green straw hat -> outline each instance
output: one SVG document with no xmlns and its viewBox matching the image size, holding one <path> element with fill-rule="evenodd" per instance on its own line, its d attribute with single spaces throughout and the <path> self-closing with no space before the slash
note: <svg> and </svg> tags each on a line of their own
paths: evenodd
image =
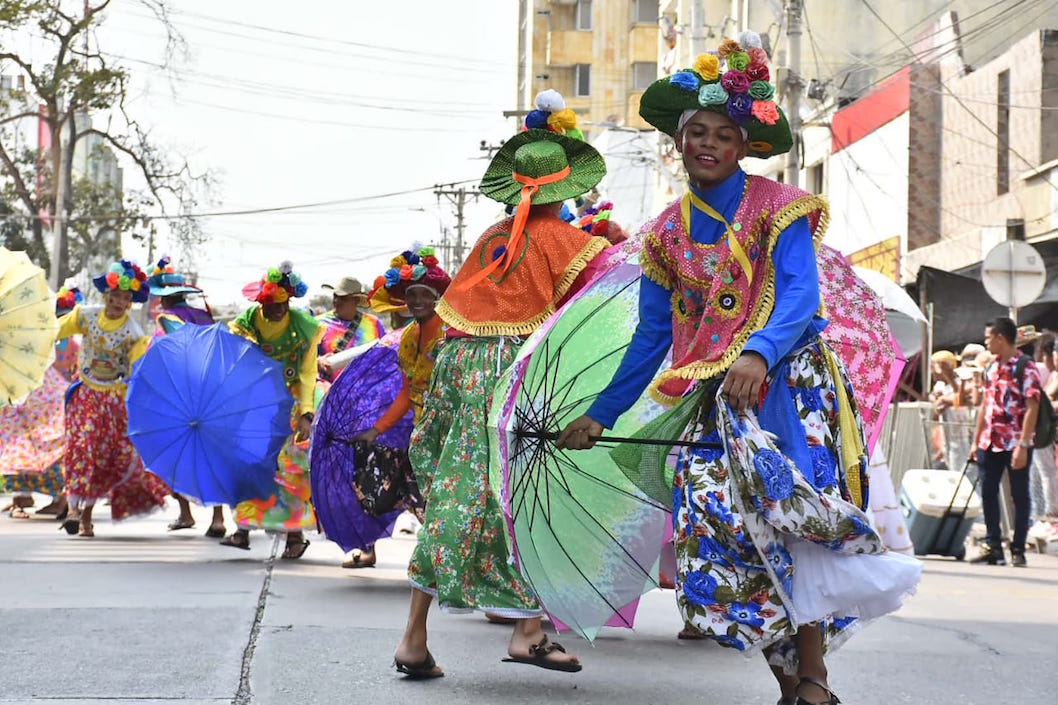
<svg viewBox="0 0 1058 705">
<path fill-rule="evenodd" d="M 527 129 L 506 142 L 496 154 L 483 177 L 480 186 L 482 194 L 494 200 L 511 205 L 519 205 L 524 179 L 537 179 L 558 174 L 568 167 L 569 174 L 550 183 L 542 183 L 531 197 L 532 205 L 554 203 L 577 197 L 589 191 L 601 181 L 606 172 L 605 161 L 598 151 L 585 142 L 542 129 Z M 524 178 L 521 183 L 515 175 Z"/>
</svg>

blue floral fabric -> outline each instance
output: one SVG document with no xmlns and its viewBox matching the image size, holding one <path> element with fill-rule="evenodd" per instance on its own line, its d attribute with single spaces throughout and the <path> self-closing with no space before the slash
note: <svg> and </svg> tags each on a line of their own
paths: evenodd
<svg viewBox="0 0 1058 705">
<path fill-rule="evenodd" d="M 842 498 L 841 440 L 834 383 L 827 367 L 823 344 L 817 341 L 790 354 L 768 377 L 769 394 L 789 394 L 789 424 L 803 432 L 811 464 L 801 468 L 776 447 L 776 437 L 768 434 L 751 414 L 736 414 L 726 405 L 710 404 L 687 434 L 708 446 L 684 450 L 679 457 L 674 482 L 673 510 L 677 561 L 677 600 L 686 623 L 719 643 L 749 654 L 769 646 L 769 662 L 796 673 L 796 651 L 791 638 L 799 625 L 791 599 L 795 565 L 787 543 L 803 539 L 842 553 L 882 553 L 885 549 L 863 512 Z M 856 621 L 838 614 L 824 625 L 824 639 L 831 650 L 843 641 Z"/>
</svg>

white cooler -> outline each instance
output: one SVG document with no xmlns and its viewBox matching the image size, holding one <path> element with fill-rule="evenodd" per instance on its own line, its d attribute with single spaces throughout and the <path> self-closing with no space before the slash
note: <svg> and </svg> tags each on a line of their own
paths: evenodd
<svg viewBox="0 0 1058 705">
<path fill-rule="evenodd" d="M 981 500 L 970 481 L 963 473 L 945 470 L 913 469 L 906 472 L 901 483 L 900 504 L 909 535 L 917 555 L 935 554 L 952 556 L 961 561 L 965 556 L 965 540 L 975 519 L 981 515 L 982 507 Z"/>
</svg>

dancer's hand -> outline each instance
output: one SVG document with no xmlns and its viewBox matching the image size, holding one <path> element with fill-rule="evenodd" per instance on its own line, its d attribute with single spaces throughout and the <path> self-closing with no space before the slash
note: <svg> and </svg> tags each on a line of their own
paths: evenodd
<svg viewBox="0 0 1058 705">
<path fill-rule="evenodd" d="M 364 442 L 368 444 L 373 444 L 380 433 L 373 427 L 353 437 L 353 442 Z"/>
<path fill-rule="evenodd" d="M 556 444 L 559 449 L 566 449 L 575 450 L 592 448 L 596 442 L 590 438 L 601 436 L 605 428 L 601 424 L 587 415 L 583 415 L 571 422 L 567 426 L 559 435 Z"/>
<path fill-rule="evenodd" d="M 330 359 L 330 355 L 324 355 L 317 358 L 317 364 L 318 372 L 325 375 L 331 375 L 333 372 L 333 368 Z"/>
<path fill-rule="evenodd" d="M 314 416 L 312 413 L 305 413 L 299 418 L 294 440 L 297 442 L 302 442 L 308 439 L 311 433 L 312 423 Z"/>
<path fill-rule="evenodd" d="M 732 365 L 725 376 L 722 393 L 732 407 L 737 411 L 742 411 L 751 407 L 755 407 L 759 400 L 760 390 L 767 374 L 767 363 L 760 354 L 751 351 L 743 353 Z"/>
</svg>

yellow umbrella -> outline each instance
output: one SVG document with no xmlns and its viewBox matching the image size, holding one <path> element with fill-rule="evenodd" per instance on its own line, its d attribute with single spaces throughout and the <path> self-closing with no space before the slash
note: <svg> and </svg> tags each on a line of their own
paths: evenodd
<svg viewBox="0 0 1058 705">
<path fill-rule="evenodd" d="M 14 404 L 41 385 L 46 371 L 54 360 L 54 345 L 58 330 L 58 323 L 55 314 L 55 296 L 48 287 L 43 270 L 32 263 L 24 252 L 8 250 L 0 246 L 0 405 Z"/>
</svg>

